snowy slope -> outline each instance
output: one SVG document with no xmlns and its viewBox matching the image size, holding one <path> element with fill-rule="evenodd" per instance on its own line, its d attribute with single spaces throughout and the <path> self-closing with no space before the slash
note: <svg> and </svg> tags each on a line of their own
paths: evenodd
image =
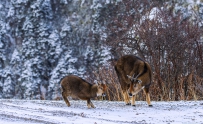
<svg viewBox="0 0 203 124">
<path fill-rule="evenodd" d="M 203 101 L 190 101 L 168 102 L 152 102 L 153 107 L 148 107 L 144 101 L 138 101 L 136 107 L 129 106 L 125 106 L 123 102 L 98 101 L 93 101 L 93 104 L 97 107 L 94 109 L 88 109 L 85 101 L 76 101 L 70 100 L 71 107 L 67 107 L 64 101 L 49 101 L 43 100 L 45 101 L 19 100 L 8 100 L 2 99 L 0 102 L 0 124 L 21 124 L 26 123 L 37 124 L 41 123 L 42 124 L 130 124 L 139 124 L 137 123 L 150 124 L 164 123 L 171 124 L 178 124 L 185 123 L 183 124 L 195 123 L 199 124 L 203 123 Z"/>
</svg>

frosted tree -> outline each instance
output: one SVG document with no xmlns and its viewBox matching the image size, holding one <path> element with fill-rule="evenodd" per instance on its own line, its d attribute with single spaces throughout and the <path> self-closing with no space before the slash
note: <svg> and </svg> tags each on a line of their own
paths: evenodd
<svg viewBox="0 0 203 124">
<path fill-rule="evenodd" d="M 40 99 L 42 94 L 41 92 L 42 86 L 44 87 L 48 86 L 48 78 L 50 69 L 46 67 L 49 65 L 48 57 L 47 53 L 48 55 L 49 42 L 47 38 L 50 34 L 49 30 L 51 30 L 51 26 L 50 19 L 52 19 L 52 13 L 50 5 L 50 1 L 48 0 L 41 2 L 41 0 L 39 0 L 35 2 L 31 2 L 30 9 L 31 14 L 30 12 L 25 18 L 25 20 L 23 24 L 24 39 L 22 45 L 23 66 L 22 71 L 22 75 L 20 79 L 24 92 L 24 98 L 33 99 Z"/>
<path fill-rule="evenodd" d="M 20 80 L 22 83 L 22 89 L 24 93 L 23 98 L 30 99 L 35 97 L 39 99 L 39 96 L 35 96 L 39 94 L 40 78 L 39 80 L 40 75 L 39 74 L 40 65 L 42 61 L 41 61 L 39 56 L 36 56 L 37 52 L 38 53 L 35 47 L 37 43 L 33 38 L 29 39 L 29 40 L 22 44 L 23 46 L 22 54 L 24 59 L 22 69 L 22 74 L 20 78 Z M 26 58 L 28 59 L 25 59 Z"/>
<path fill-rule="evenodd" d="M 0 98 L 4 97 L 2 96 L 3 94 L 2 90 L 3 92 L 4 78 L 4 73 L 3 73 L 5 66 L 5 62 L 6 58 L 5 53 L 3 49 L 4 47 L 4 43 L 3 43 L 1 39 L 0 43 Z M 2 37 L 0 34 L 0 38 L 2 39 Z"/>
<path fill-rule="evenodd" d="M 12 78 L 13 78 L 12 82 L 13 80 L 12 84 L 14 84 L 15 88 L 14 87 L 15 91 L 15 98 L 22 98 L 22 94 L 23 94 L 21 87 L 22 82 L 19 81 L 19 77 L 23 76 L 21 75 L 22 69 L 22 62 L 21 55 L 20 51 L 16 48 L 13 53 L 10 61 L 10 65 L 12 72 Z"/>
<path fill-rule="evenodd" d="M 11 23 L 10 20 L 9 21 L 5 21 L 12 17 L 10 17 L 13 13 L 14 12 L 12 7 L 9 8 L 10 4 L 8 4 L 8 1 L 2 1 L 2 3 L 0 5 L 0 43 L 0 81 L 1 79 L 0 86 L 1 91 L 0 93 L 0 97 L 9 98 L 11 98 L 16 94 L 14 93 L 15 89 L 15 82 L 13 76 L 14 75 L 15 75 L 12 70 L 12 66 L 11 68 L 10 65 L 11 57 L 14 51 L 16 45 L 12 36 L 11 28 L 9 24 Z M 2 11 L 4 7 L 6 8 L 5 11 Z"/>
<path fill-rule="evenodd" d="M 6 98 L 12 98 L 15 94 L 14 95 L 15 88 L 14 88 L 12 76 L 10 71 L 9 70 L 11 69 L 6 69 L 8 70 L 4 72 L 4 78 L 3 93 L 3 97 Z"/>
</svg>

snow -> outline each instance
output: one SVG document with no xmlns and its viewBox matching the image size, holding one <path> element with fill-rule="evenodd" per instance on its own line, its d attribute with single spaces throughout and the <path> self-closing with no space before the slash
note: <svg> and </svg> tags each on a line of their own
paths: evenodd
<svg viewBox="0 0 203 124">
<path fill-rule="evenodd" d="M 156 7 L 152 8 L 152 9 L 149 14 L 149 18 L 150 20 L 154 19 L 159 11 L 160 10 Z"/>
<path fill-rule="evenodd" d="M 162 102 L 158 102 L 152 101 L 153 107 L 148 107 L 145 101 L 137 101 L 136 107 L 124 105 L 124 102 L 120 101 L 121 102 L 113 101 L 101 101 L 91 100 L 96 107 L 95 108 L 88 109 L 86 105 L 86 101 L 76 100 L 70 100 L 71 106 L 68 108 L 63 100 L 59 101 L 37 100 L 24 100 L 4 99 L 0 99 L 0 123 L 13 124 L 26 124 L 24 123 L 39 124 L 45 123 L 54 124 L 130 124 L 128 123 L 136 124 L 140 123 L 151 124 L 166 124 L 164 123 L 171 124 L 176 124 L 189 123 L 198 124 L 203 123 L 203 101 L 180 101 Z"/>
<path fill-rule="evenodd" d="M 14 7 L 10 7 L 8 13 L 7 17 L 11 17 L 15 15 L 15 11 Z"/>
<path fill-rule="evenodd" d="M 35 28 L 34 27 L 33 25 L 27 16 L 26 19 L 23 25 L 23 30 L 27 30 Z"/>
</svg>

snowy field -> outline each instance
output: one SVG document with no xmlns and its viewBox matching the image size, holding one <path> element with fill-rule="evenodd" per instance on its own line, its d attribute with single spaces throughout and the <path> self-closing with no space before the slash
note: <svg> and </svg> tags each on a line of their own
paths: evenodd
<svg viewBox="0 0 203 124">
<path fill-rule="evenodd" d="M 25 123 L 34 124 L 203 124 L 203 101 L 190 101 L 168 102 L 153 102 L 152 100 L 153 107 L 148 107 L 145 101 L 138 101 L 136 107 L 124 105 L 124 102 L 97 101 L 92 101 L 96 108 L 88 109 L 85 101 L 76 101 L 70 100 L 71 107 L 67 107 L 64 101 L 51 101 L 43 100 L 45 101 L 37 100 L 8 100 L 2 99 L 0 102 L 0 124 L 27 124 Z"/>
</svg>

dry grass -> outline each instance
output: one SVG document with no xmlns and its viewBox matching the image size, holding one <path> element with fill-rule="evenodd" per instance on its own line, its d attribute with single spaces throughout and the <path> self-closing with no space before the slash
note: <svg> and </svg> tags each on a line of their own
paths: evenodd
<svg viewBox="0 0 203 124">
<path fill-rule="evenodd" d="M 106 99 L 112 101 L 122 101 L 123 99 L 123 95 L 122 97 L 120 82 L 119 84 L 117 76 L 114 70 L 114 68 L 110 67 L 108 68 L 100 68 L 98 72 L 94 72 L 94 77 L 96 77 L 96 79 L 99 83 L 100 82 L 106 83 L 107 87 L 107 92 L 106 92 L 107 94 Z"/>
<path fill-rule="evenodd" d="M 162 84 L 162 89 L 159 88 L 157 79 L 158 78 L 153 78 L 153 82 L 150 88 L 150 92 L 151 100 L 154 101 L 168 101 L 187 100 L 202 100 L 203 98 L 203 78 L 199 77 L 200 76 L 193 74 L 195 73 L 191 73 L 186 76 L 179 76 L 176 81 L 174 77 L 171 81 L 172 82 L 161 82 Z M 114 69 L 113 67 L 110 67 L 106 68 L 100 68 L 98 72 L 94 72 L 94 75 L 95 79 L 93 80 L 97 80 L 99 82 L 104 82 L 106 83 L 108 87 L 107 91 L 106 100 L 115 101 L 122 101 L 123 99 L 121 87 Z M 142 91 L 137 94 L 137 96 L 136 100 L 140 100 L 142 101 L 146 99 L 146 98 L 143 92 Z M 152 76 L 156 77 L 156 75 Z"/>
</svg>

